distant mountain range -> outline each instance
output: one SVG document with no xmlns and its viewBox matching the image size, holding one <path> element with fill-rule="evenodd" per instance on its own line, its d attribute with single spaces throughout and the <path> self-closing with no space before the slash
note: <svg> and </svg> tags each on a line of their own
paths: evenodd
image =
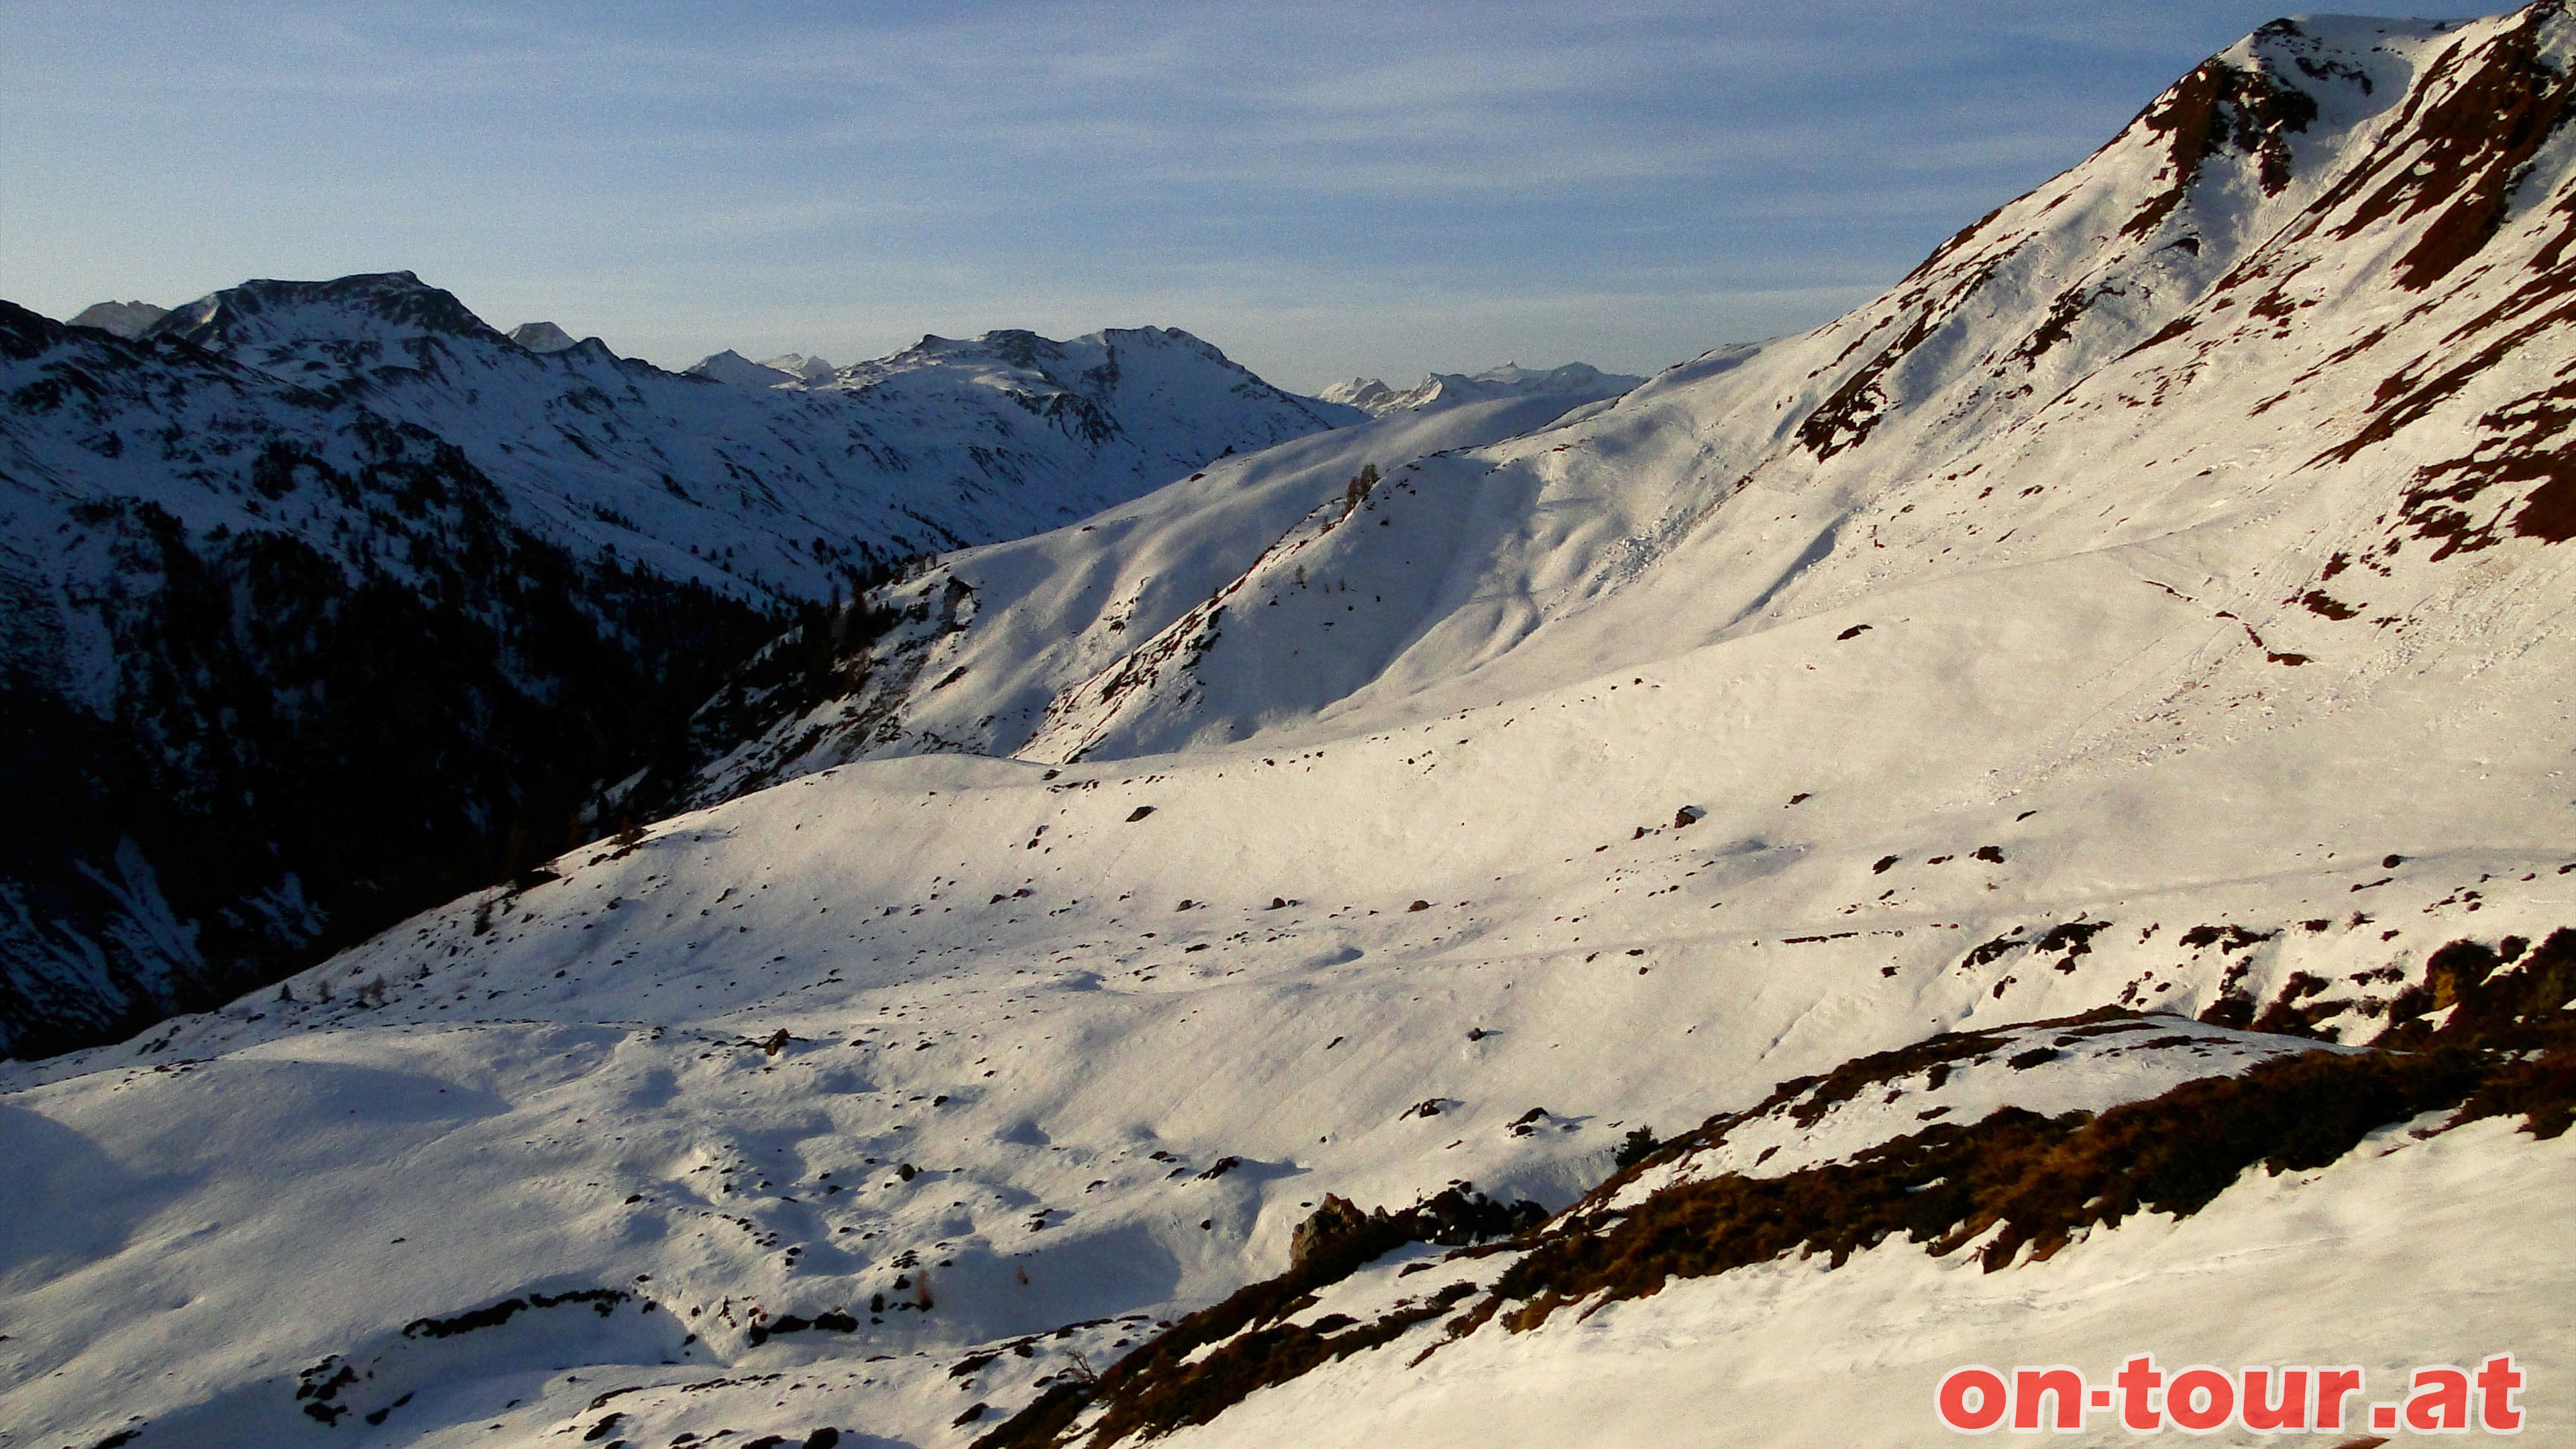
<svg viewBox="0 0 2576 1449">
<path fill-rule="evenodd" d="M 1413 388 L 1397 391 L 1379 379 L 1358 377 L 1326 387 L 1319 395 L 1324 400 L 1355 406 L 1377 417 L 1396 411 L 1415 411 L 1511 397 L 1553 396 L 1574 402 L 1604 400 L 1629 390 L 1646 380 L 1642 377 L 1605 373 L 1584 363 L 1573 363 L 1543 371 L 1510 363 L 1472 375 L 1432 373 Z"/>
<path fill-rule="evenodd" d="M 1147 328 L 1057 342 L 1022 331 L 923 344 L 802 393 L 752 391 L 665 372 L 538 323 L 504 337 L 445 292 L 400 272 L 316 283 L 252 281 L 171 310 L 102 303 L 70 327 L 0 303 L 0 587 L 11 600 L 0 649 L 10 707 L 0 751 L 0 813 L 45 825 L 9 834 L 0 875 L 0 1051 L 60 1050 L 227 994 L 613 823 L 692 711 L 738 661 L 795 614 L 871 584 L 901 558 L 1024 534 L 1129 499 L 1226 453 L 1255 450 L 1366 415 L 1278 391 L 1187 333 Z"/>
<path fill-rule="evenodd" d="M 753 362 L 729 350 L 706 357 L 686 370 L 688 374 L 749 387 L 803 387 L 831 378 L 837 370 L 822 358 L 790 353 L 762 362 Z"/>
</svg>

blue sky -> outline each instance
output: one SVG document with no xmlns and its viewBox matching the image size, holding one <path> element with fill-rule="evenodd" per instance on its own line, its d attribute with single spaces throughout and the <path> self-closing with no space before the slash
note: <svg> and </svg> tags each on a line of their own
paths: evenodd
<svg viewBox="0 0 2576 1449">
<path fill-rule="evenodd" d="M 2085 156 L 2175 77 L 2279 11 L 2234 0 L 1703 0 L 1092 3 L 521 4 L 0 3 L 0 295 L 58 317 L 105 297 L 175 303 L 241 279 L 414 269 L 502 327 L 541 317 L 669 366 L 729 345 L 756 357 L 796 348 L 846 362 L 939 334 L 1021 325 L 1060 336 L 1104 326 L 1181 325 L 1284 385 L 1573 359 L 1644 372 L 1721 343 L 1812 326 L 1877 292 L 1956 228 Z M 2501 8 L 2404 3 L 2359 9 L 2451 17 Z"/>
</svg>

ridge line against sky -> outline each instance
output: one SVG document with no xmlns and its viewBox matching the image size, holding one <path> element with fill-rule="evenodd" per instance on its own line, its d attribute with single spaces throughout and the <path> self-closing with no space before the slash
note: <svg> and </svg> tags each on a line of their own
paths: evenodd
<svg viewBox="0 0 2576 1449">
<path fill-rule="evenodd" d="M 0 0 L 0 113 L 14 140 L 0 155 L 0 296 L 60 317 L 109 298 L 174 304 L 244 279 L 412 269 L 502 328 L 541 318 L 674 368 L 723 348 L 860 360 L 919 338 L 1022 326 L 1060 337 L 1108 326 L 1179 325 L 1285 386 L 1572 359 L 1644 373 L 1724 343 L 1815 326 L 1882 289 L 1955 229 L 2086 156 L 2183 71 L 2280 12 L 2242 0 L 1742 3 L 1408 4 L 897 3 L 808 7 L 606 5 L 41 4 Z M 2500 10 L 2401 2 L 2370 12 L 2450 19 Z"/>
</svg>

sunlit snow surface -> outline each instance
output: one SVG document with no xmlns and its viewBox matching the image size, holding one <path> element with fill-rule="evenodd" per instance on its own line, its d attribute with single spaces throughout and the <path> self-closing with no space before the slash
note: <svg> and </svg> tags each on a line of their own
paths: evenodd
<svg viewBox="0 0 2576 1449">
<path fill-rule="evenodd" d="M 660 1435 L 829 1424 L 948 1443 L 946 1422 L 972 1400 L 1017 1406 L 1031 1377 L 1098 1361 L 1137 1325 L 1111 1323 L 951 1382 L 944 1373 L 971 1345 L 1134 1312 L 1161 1319 L 1284 1264 L 1287 1230 L 1325 1193 L 1398 1204 L 1460 1178 L 1558 1206 L 1602 1176 L 1626 1127 L 1674 1128 L 1747 1104 L 1787 1077 L 1940 1028 L 2045 1016 L 2151 982 L 2149 1000 L 2190 1011 L 2235 963 L 2265 996 L 2293 969 L 2341 978 L 2420 955 L 2450 935 L 2534 931 L 2571 916 L 2566 861 L 2523 852 L 2416 843 L 2472 834 L 2475 808 L 2421 813 L 2405 833 L 2322 792 L 2313 813 L 2219 815 L 2177 849 L 2157 775 L 2109 798 L 2034 793 L 1894 818 L 1856 791 L 1788 807 L 1786 784 L 1823 771 L 1833 741 L 1682 831 L 1631 837 L 1664 804 L 1756 778 L 1656 719 L 1695 715 L 1710 697 L 1673 679 L 1282 757 L 1160 761 L 1151 775 L 945 760 L 894 761 L 819 776 L 669 824 L 623 855 L 495 902 L 462 904 L 292 984 L 303 1004 L 268 998 L 176 1025 L 146 1041 L 31 1067 L 8 1099 L 13 1421 L 102 1433 L 130 1414 L 195 1424 L 179 1442 L 277 1442 L 326 1432 L 298 1417 L 292 1377 L 330 1355 L 376 1364 L 386 1443 L 419 1439 L 438 1424 L 534 1443 L 599 1391 L 776 1371 L 786 1380 L 633 1398 Z M 661 1312 L 603 1320 L 587 1306 L 492 1331 L 487 1355 L 418 1366 L 403 1326 L 533 1292 L 625 1287 Z M 745 1339 L 751 1309 L 807 1316 L 897 1301 L 898 1254 L 928 1267 L 935 1307 L 756 1347 Z M 2510 1198 L 2478 1199 L 2489 1227 L 2453 1236 L 2403 1235 L 2426 1285 L 2452 1244 L 2511 1238 L 2520 1273 L 2563 1272 L 2547 1236 L 2495 1232 L 2527 1219 Z M 2064 974 L 2021 951 L 1962 971 L 1970 946 L 2066 918 L 2113 921 Z M 2155 1079 L 2092 1093 L 2079 1064 L 1973 1090 L 2049 1110 L 2232 1064 L 2162 1063 Z M 2421 1344 L 2443 1314 L 2337 1318 L 2347 1359 L 2456 1351 Z M 1472 779 L 1448 817 L 1385 807 L 1419 798 L 1425 750 Z M 2491 1310 L 2543 1356 L 2549 1290 L 2505 1293 Z M 2225 921 L 2285 933 L 2244 952 L 2176 943 L 2190 925 Z M 2375 854 L 2348 870 L 2311 842 L 2364 839 L 2424 852 L 2387 875 Z M 1679 1287 L 1602 1322 L 1758 1291 L 1732 1282 Z M 2016 1270 L 1978 1293 L 2037 1294 L 2093 1259 Z M 1627 746 L 1595 775 L 1549 773 L 1582 736 Z M 2564 1160 L 2491 1133 L 2497 1173 Z M 1944 865 L 1871 873 L 1887 847 L 1955 855 Z"/>
<path fill-rule="evenodd" d="M 2576 925 L 2566 549 L 2499 524 L 2492 546 L 2442 551 L 2405 495 L 2422 467 L 2490 446 L 2488 414 L 2551 384 L 2566 338 L 2540 332 L 2372 447 L 2328 463 L 2394 377 L 2435 375 L 2544 262 L 2575 148 L 2552 142 L 2479 260 L 2427 294 L 2386 281 L 2422 220 L 2375 220 L 2332 246 L 2283 231 L 2382 143 L 2414 76 L 2526 23 L 2555 57 L 2567 22 L 2527 17 L 2450 29 L 2337 21 L 2240 47 L 2324 72 L 2293 180 L 2266 195 L 2255 152 L 2221 152 L 2178 208 L 2135 236 L 2173 153 L 2147 124 L 1963 241 L 1886 300 L 1812 336 L 1719 354 L 1526 440 L 1412 459 L 1356 504 L 1339 450 L 1294 475 L 1132 505 L 1161 564 L 1071 530 L 1019 551 L 1011 586 L 944 564 L 993 598 L 942 648 L 993 650 L 947 697 L 929 670 L 887 718 L 1024 713 L 966 755 L 908 743 L 567 856 L 557 881 L 457 902 L 260 996 L 115 1048 L 8 1069 L 0 1265 L 0 1444 L 92 1444 L 136 1420 L 137 1443 L 526 1445 L 842 1432 L 842 1443 L 961 1444 L 1062 1376 L 1287 1263 L 1289 1232 L 1325 1194 L 1400 1206 L 1457 1180 L 1560 1207 L 1603 1179 L 1627 1130 L 1672 1133 L 1863 1053 L 2117 1003 L 2176 1015 L 2167 1045 L 2096 1044 L 1850 1103 L 1799 1135 L 1758 1123 L 1728 1150 L 1826 1161 L 1906 1129 L 1932 1104 L 2098 1107 L 2307 1045 L 2188 1022 L 2227 992 L 2272 1001 L 2299 971 L 2332 981 L 2350 1044 L 2438 944 Z M 1999 1273 L 1893 1241 L 1842 1266 L 1786 1259 L 1410 1360 L 1438 1326 L 1253 1397 L 1174 1443 L 1925 1444 L 1939 1373 L 1957 1364 L 2360 1363 L 2373 1370 L 2520 1353 L 2537 1442 L 2575 1418 L 2568 1139 L 2538 1144 L 2507 1117 L 2420 1139 L 2399 1123 L 2323 1171 L 2245 1178 L 2189 1220 L 2147 1215 Z M 1303 1310 L 1365 1312 L 1497 1269 L 1410 1249 Z M 1925 314 L 1947 316 L 1880 372 L 1888 402 L 1864 431 L 1799 431 Z M 1098 654 L 977 642 L 1074 638 L 1109 616 L 1136 620 Z M 2317 300 L 2291 328 L 2253 306 L 2286 275 Z M 2058 298 L 2108 297 L 2026 357 Z M 328 1429 L 294 1397 L 349 1368 Z M 1114 691 L 1117 663 L 1161 639 L 1165 668 Z M 1188 569 L 1164 603 L 1133 610 L 1121 587 Z M 413 1330 L 518 1299 L 492 1328 Z"/>
</svg>

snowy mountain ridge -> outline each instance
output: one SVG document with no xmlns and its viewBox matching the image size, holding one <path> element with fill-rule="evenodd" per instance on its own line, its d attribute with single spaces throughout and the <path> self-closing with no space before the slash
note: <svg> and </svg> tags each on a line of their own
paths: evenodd
<svg viewBox="0 0 2576 1449">
<path fill-rule="evenodd" d="M 2373 260 L 2338 235 L 2333 259 L 2297 256 L 2321 211 L 2345 211 L 2385 164 L 2388 132 L 2417 125 L 2410 59 L 2455 35 L 2449 26 L 2327 21 L 2265 30 L 2196 71 L 2084 166 L 1998 211 L 1884 298 L 1813 335 L 1711 353 L 1552 430 L 1483 452 L 1389 446 L 1371 457 L 1361 431 L 1281 496 L 1300 503 L 1295 516 L 1258 511 L 1253 493 L 1220 486 L 1179 532 L 1130 550 L 1066 538 L 1077 576 L 1101 582 L 1072 613 L 980 592 L 962 628 L 943 573 L 888 587 L 873 606 L 923 622 L 872 646 L 882 657 L 845 661 L 855 689 L 821 692 L 793 733 L 759 750 L 812 752 L 825 735 L 869 736 L 813 755 L 824 762 L 916 748 L 962 748 L 1053 761 L 1113 758 L 1239 738 L 1308 717 L 1345 721 L 1379 701 L 1398 719 L 1428 707 L 1412 695 L 1499 699 L 1619 661 L 1644 663 L 1913 586 L 1969 590 L 1986 570 L 2099 567 L 2121 555 L 2104 549 L 2196 536 L 2191 525 L 2262 498 L 2310 453 L 2287 455 L 2322 413 L 2366 412 L 2384 379 L 2340 349 L 2398 350 L 2375 320 L 2339 328 L 2317 309 Z M 2323 588 L 2239 598 L 2225 583 L 2198 617 L 2340 668 L 2314 632 L 2346 606 Z M 2166 430 L 2125 428 L 2099 419 L 2151 398 L 2146 415 L 2169 418 L 2193 382 L 2239 369 L 2243 380 L 2190 390 L 2208 414 Z M 2188 466 L 2164 444 L 2196 427 L 2263 432 L 2254 452 L 2206 444 Z M 2527 165 L 2529 146 L 2443 161 L 2494 179 Z M 2458 302 L 2403 329 L 2428 344 L 2478 309 Z M 2150 565 L 2148 575 L 2193 597 L 2212 579 Z M 1364 461 L 1397 485 L 1349 495 Z M 2432 235 L 2474 234 L 2475 218 L 2439 221 Z M 2421 515 L 2425 504 L 2377 493 L 2374 504 Z M 2096 503 L 2068 493 L 2069 473 L 2093 481 Z M 2360 317 L 2379 306 L 2366 286 L 2346 304 Z"/>
<path fill-rule="evenodd" d="M 1938 1438 L 1937 1385 L 1961 1365 L 2354 1365 L 2394 1417 L 2411 1369 L 2516 1353 L 2535 1430 L 2576 1417 L 2576 1360 L 2558 1327 L 2576 1264 L 2554 1224 L 2576 1165 L 2576 860 L 2562 449 L 2576 296 L 2576 24 L 2554 0 L 2480 22 L 2279 21 L 2192 71 L 2090 160 L 1961 233 L 1884 297 L 1809 335 L 1711 352 L 1605 404 L 1508 400 L 1402 414 L 1228 458 L 1080 525 L 931 561 L 773 642 L 703 804 L 408 920 L 285 983 L 115 1046 L 0 1069 L 0 1127 L 26 1167 L 0 1183 L 0 1417 L 54 1443 L 393 1444 L 1484 1445 L 1495 1429 L 1572 1444 L 1909 1445 Z M 2131 1441 L 2099 1416 L 2073 1442 Z"/>
<path fill-rule="evenodd" d="M 1473 375 L 1433 373 L 1414 387 L 1398 391 L 1377 378 L 1357 377 L 1325 387 L 1318 395 L 1322 400 L 1358 407 L 1376 417 L 1400 410 L 1421 410 L 1500 398 L 1548 395 L 1565 397 L 1572 402 L 1596 401 L 1614 397 L 1646 380 L 1641 377 L 1606 373 L 1578 361 L 1543 371 L 1508 363 Z"/>
<path fill-rule="evenodd" d="M 555 540 L 583 550 L 611 547 L 657 572 L 756 598 L 821 598 L 847 574 L 842 560 L 882 561 L 1016 535 L 1038 520 L 1076 518 L 1169 480 L 1222 452 L 1266 445 L 1353 419 L 1271 389 L 1195 337 L 1153 329 L 1094 334 L 1089 367 L 1064 381 L 1041 364 L 1055 344 L 1016 331 L 862 364 L 868 377 L 900 388 L 834 387 L 834 396 L 743 394 L 616 357 L 595 340 L 539 354 L 512 343 L 449 295 L 402 272 L 316 283 L 252 281 L 182 306 L 145 334 L 183 342 L 450 439 L 513 499 L 515 512 Z M 1120 365 L 1153 380 L 1122 390 Z"/>
<path fill-rule="evenodd" d="M 2491 234 L 2472 274 L 2507 279 L 2556 266 L 2556 213 L 2510 199 L 2542 194 L 2540 137 L 2406 139 L 2516 76 L 2522 39 L 2508 34 L 2491 64 L 2462 78 L 2437 65 L 2410 91 L 2406 66 L 2419 48 L 2465 63 L 2449 29 L 2351 21 L 2266 30 L 2193 74 L 2094 159 L 1965 233 L 1885 299 L 1807 337 L 1709 355 L 1556 432 L 1395 469 L 1338 530 L 1322 518 L 1129 654 L 1151 668 L 1113 668 L 1060 695 L 1024 753 L 1048 761 L 1138 755 L 1232 739 L 1309 717 L 1336 733 L 1545 688 L 1590 669 L 1641 665 L 1911 591 L 1908 609 L 1974 620 L 2007 570 L 2134 572 L 2173 588 L 2169 603 L 2272 653 L 2374 678 L 2384 649 L 2411 656 L 2456 637 L 2446 604 L 2454 575 L 2381 562 L 2414 536 L 2427 563 L 2525 527 L 2555 536 L 2548 500 L 2473 525 L 2422 477 L 2481 476 L 2518 378 L 2508 339 L 2544 323 L 2531 294 L 2453 285 L 2395 313 L 2389 304 L 2429 285 L 2371 247 L 2468 266 L 2461 239 Z M 2240 517 L 2248 543 L 2307 580 L 2280 591 L 2211 552 Z M 2326 579 L 2360 560 L 2384 577 L 2367 624 L 2346 624 Z M 2388 153 L 2427 155 L 2480 177 L 2445 208 Z M 2518 585 L 2492 598 L 2522 600 L 2521 631 L 2541 629 L 2546 596 Z M 2381 482 L 2393 454 L 2423 458 L 2405 482 Z M 2269 664 L 2246 682 L 2273 695 L 2287 684 Z M 2397 522 L 2357 528 L 2341 521 L 2364 509 Z M 2446 355 L 2497 363 L 2444 372 Z"/>
<path fill-rule="evenodd" d="M 825 359 L 792 352 L 761 362 L 754 362 L 729 349 L 704 358 L 686 370 L 687 375 L 704 376 L 741 386 L 762 387 L 799 387 L 829 377 L 837 370 Z"/>
<path fill-rule="evenodd" d="M 1405 410 L 1252 454 L 1220 459 L 1185 480 L 1072 527 L 934 559 L 872 592 L 824 638 L 801 633 L 778 655 L 782 668 L 748 670 L 704 705 L 692 729 L 704 742 L 681 797 L 699 805 L 853 760 L 935 751 L 1001 755 L 1024 752 L 1059 700 L 1130 657 L 1134 641 L 1153 637 L 1271 550 L 1279 534 L 1319 508 L 1336 507 L 1369 470 L 1554 426 L 1589 404 L 1544 393 L 1421 411 Z"/>
<path fill-rule="evenodd" d="M 92 304 L 70 319 L 71 325 L 96 328 L 127 339 L 135 338 L 169 315 L 169 309 L 138 301 L 118 302 L 109 301 Z"/>
<path fill-rule="evenodd" d="M 670 751 L 687 715 L 763 637 L 918 551 L 1008 538 L 1127 499 L 1204 461 L 1358 418 L 1272 390 L 1195 337 L 1153 330 L 1096 334 L 1072 385 L 1055 380 L 1030 333 L 878 366 L 873 388 L 800 395 L 747 393 L 616 357 L 595 339 L 537 351 L 501 335 L 445 292 L 397 272 L 322 283 L 251 281 L 173 310 L 131 340 L 10 309 L 0 319 L 0 502 L 13 544 L 0 550 L 11 813 L 56 824 L 20 840 L 0 874 L 0 1050 L 43 1051 L 135 1028 L 179 1006 L 214 1001 L 481 881 L 514 871 L 643 805 L 614 786 Z"/>
</svg>

